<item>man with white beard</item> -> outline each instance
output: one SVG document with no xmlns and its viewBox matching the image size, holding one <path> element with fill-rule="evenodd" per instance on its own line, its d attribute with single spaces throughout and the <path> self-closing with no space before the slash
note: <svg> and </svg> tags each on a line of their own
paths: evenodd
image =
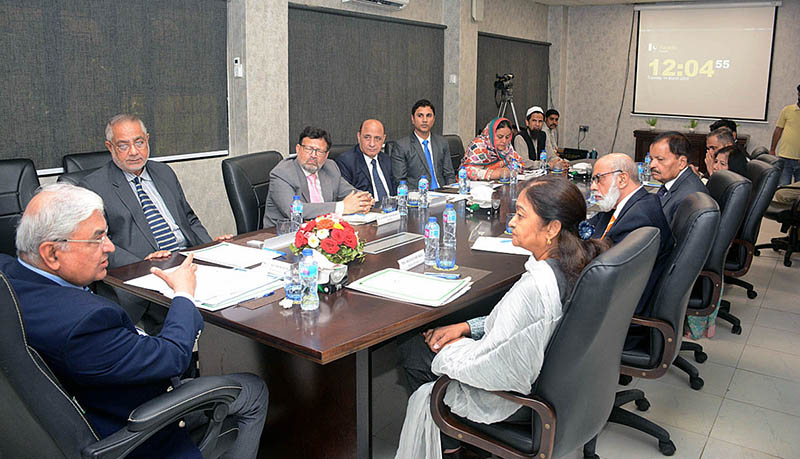
<svg viewBox="0 0 800 459">
<path fill-rule="evenodd" d="M 593 238 L 609 239 L 616 244 L 626 237 L 630 232 L 641 227 L 650 226 L 660 229 L 661 242 L 657 259 L 646 288 L 634 314 L 647 316 L 649 311 L 644 310 L 657 280 L 663 269 L 664 261 L 669 254 L 674 244 L 674 239 L 663 212 L 660 201 L 656 195 L 647 192 L 639 182 L 637 166 L 628 155 L 620 153 L 612 153 L 598 159 L 594 166 L 591 182 L 591 189 L 601 210 L 587 222 L 594 228 Z"/>
</svg>

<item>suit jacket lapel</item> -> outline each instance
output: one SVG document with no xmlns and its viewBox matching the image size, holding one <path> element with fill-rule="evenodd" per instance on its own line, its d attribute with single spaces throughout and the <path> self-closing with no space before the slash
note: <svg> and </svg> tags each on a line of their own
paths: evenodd
<svg viewBox="0 0 800 459">
<path fill-rule="evenodd" d="M 679 176 L 673 184 L 672 186 L 667 192 L 662 202 L 662 208 L 665 207 L 672 197 L 672 196 L 677 189 L 686 178 L 686 174 L 693 173 L 691 169 L 687 169 L 684 173 Z"/>
<path fill-rule="evenodd" d="M 355 166 L 357 170 L 357 174 L 363 176 L 366 180 L 366 184 L 372 184 L 372 177 L 370 173 L 369 168 L 365 160 L 363 153 L 357 145 L 356 149 L 357 153 L 355 160 Z M 357 183 L 359 182 L 358 178 L 354 178 L 354 182 Z M 372 192 L 370 186 L 370 193 Z"/>
<path fill-rule="evenodd" d="M 334 178 L 330 166 L 326 167 L 329 160 L 327 160 L 320 169 L 317 175 L 322 191 L 322 195 L 324 202 L 333 202 L 337 201 L 336 197 L 335 188 L 337 184 L 334 183 Z"/>
<path fill-rule="evenodd" d="M 642 187 L 636 192 L 632 195 L 625 205 L 621 210 L 617 218 L 617 221 L 621 220 L 627 211 L 629 211 L 637 201 L 641 199 L 649 193 Z"/>
<path fill-rule="evenodd" d="M 297 178 L 301 191 L 301 196 L 306 203 L 311 202 L 307 179 L 297 159 L 295 159 L 294 162 L 296 170 Z"/>
<path fill-rule="evenodd" d="M 427 159 L 417 136 L 412 132 L 411 136 L 411 146 L 413 151 L 417 154 L 421 161 L 425 170 L 427 170 L 428 174 L 429 181 L 431 172 L 428 167 Z M 429 148 L 432 148 L 432 143 L 429 143 Z M 432 139 L 432 135 L 428 138 Z"/>
<path fill-rule="evenodd" d="M 111 164 L 109 167 L 109 181 L 113 186 L 120 201 L 128 210 L 134 223 L 145 236 L 148 242 L 154 250 L 158 250 L 158 246 L 155 240 L 149 225 L 145 219 L 139 199 L 134 193 L 121 170 L 115 165 Z"/>
</svg>

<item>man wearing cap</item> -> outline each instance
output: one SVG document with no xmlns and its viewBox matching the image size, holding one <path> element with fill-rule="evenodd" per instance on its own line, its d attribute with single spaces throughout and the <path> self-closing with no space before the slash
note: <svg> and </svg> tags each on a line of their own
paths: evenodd
<svg viewBox="0 0 800 459">
<path fill-rule="evenodd" d="M 547 142 L 546 133 L 542 130 L 544 119 L 544 113 L 542 107 L 534 106 L 527 110 L 525 123 L 526 128 L 519 131 L 518 135 L 514 138 L 513 145 L 515 150 L 523 159 L 538 160 L 540 152 L 546 149 Z"/>
</svg>

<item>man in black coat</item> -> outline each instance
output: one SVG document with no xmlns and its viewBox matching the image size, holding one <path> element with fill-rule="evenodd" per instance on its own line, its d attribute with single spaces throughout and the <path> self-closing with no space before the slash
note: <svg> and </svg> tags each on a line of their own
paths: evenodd
<svg viewBox="0 0 800 459">
<path fill-rule="evenodd" d="M 688 157 L 690 145 L 685 135 L 674 131 L 669 131 L 661 134 L 654 139 L 650 146 L 652 178 L 663 184 L 657 194 L 660 199 L 664 214 L 668 222 L 671 222 L 673 215 L 685 197 L 696 192 L 708 193 L 707 189 L 696 175 L 690 170 Z"/>
<path fill-rule="evenodd" d="M 396 194 L 397 184 L 392 173 L 392 161 L 390 155 L 382 149 L 385 139 L 384 127 L 380 121 L 373 119 L 368 119 L 363 122 L 357 134 L 358 143 L 354 148 L 339 155 L 335 159 L 343 178 L 356 189 L 371 193 L 374 199 L 378 201 L 385 196 L 391 196 Z"/>
</svg>

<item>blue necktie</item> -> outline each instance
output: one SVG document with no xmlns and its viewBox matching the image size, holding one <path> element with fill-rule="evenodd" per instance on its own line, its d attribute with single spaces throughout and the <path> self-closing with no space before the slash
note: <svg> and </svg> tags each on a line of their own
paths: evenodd
<svg viewBox="0 0 800 459">
<path fill-rule="evenodd" d="M 371 162 L 372 168 L 372 177 L 374 184 L 374 186 L 377 191 L 377 200 L 382 201 L 387 195 L 385 189 L 379 175 L 378 170 L 378 165 L 377 160 L 373 158 Z"/>
<path fill-rule="evenodd" d="M 166 221 L 144 190 L 139 177 L 134 178 L 135 188 L 148 224 L 160 250 L 172 251 L 178 248 L 177 240 Z"/>
<path fill-rule="evenodd" d="M 662 203 L 663 203 L 664 199 L 668 192 L 665 185 L 662 185 L 658 192 L 656 193 Z"/>
<path fill-rule="evenodd" d="M 436 177 L 435 171 L 433 163 L 432 155 L 429 148 L 428 149 L 428 144 L 429 140 L 423 140 L 422 144 L 423 144 L 424 151 L 427 161 L 430 172 L 431 177 L 430 184 L 430 190 L 436 190 L 439 186 Z"/>
</svg>

